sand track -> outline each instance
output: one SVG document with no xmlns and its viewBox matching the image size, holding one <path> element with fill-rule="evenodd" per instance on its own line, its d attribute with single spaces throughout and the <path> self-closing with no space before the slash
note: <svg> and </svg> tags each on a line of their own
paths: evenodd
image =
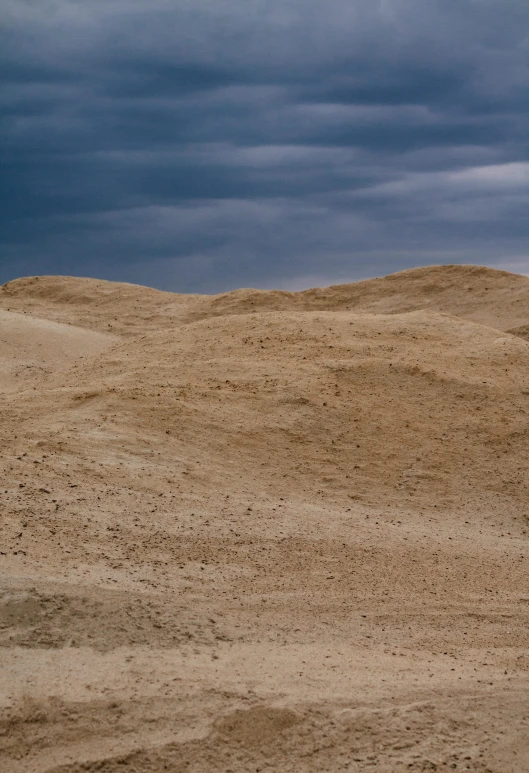
<svg viewBox="0 0 529 773">
<path fill-rule="evenodd" d="M 525 773 L 529 768 L 528 524 L 529 398 L 529 278 L 472 266 L 417 269 L 367 282 L 295 293 L 242 290 L 218 296 L 182 296 L 134 286 L 63 277 L 24 278 L 0 287 L 0 488 L 2 511 L 0 542 L 0 769 L 9 773 L 76 773 L 80 771 L 369 771 L 473 770 L 482 773 Z"/>
</svg>

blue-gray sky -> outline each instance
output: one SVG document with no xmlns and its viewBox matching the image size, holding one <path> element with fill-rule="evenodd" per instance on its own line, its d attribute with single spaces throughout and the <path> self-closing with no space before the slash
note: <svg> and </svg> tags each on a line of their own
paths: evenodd
<svg viewBox="0 0 529 773">
<path fill-rule="evenodd" d="M 529 274 L 529 2 L 523 0 L 167 0 L 2 0 L 0 53 L 1 103 L 1 146 L 0 283 L 25 274 L 71 274 L 135 282 L 178 291 L 216 292 L 240 286 L 296 288 L 353 280 L 429 263 L 481 263 Z"/>
</svg>

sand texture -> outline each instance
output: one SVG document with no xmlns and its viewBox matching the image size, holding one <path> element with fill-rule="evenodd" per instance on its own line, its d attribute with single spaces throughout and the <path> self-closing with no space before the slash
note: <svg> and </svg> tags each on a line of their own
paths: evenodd
<svg viewBox="0 0 529 773">
<path fill-rule="evenodd" d="M 130 285 L 67 277 L 29 277 L 0 286 L 0 773 L 288 773 L 476 771 L 480 773 L 528 773 L 529 764 L 529 278 L 475 266 L 435 266 L 352 284 L 300 292 L 240 290 L 216 296 L 181 295 Z"/>
</svg>

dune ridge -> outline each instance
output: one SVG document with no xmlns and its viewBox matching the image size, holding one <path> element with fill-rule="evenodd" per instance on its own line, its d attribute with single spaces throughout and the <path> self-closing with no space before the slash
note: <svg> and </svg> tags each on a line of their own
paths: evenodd
<svg viewBox="0 0 529 773">
<path fill-rule="evenodd" d="M 345 310 L 369 313 L 393 314 L 424 309 L 451 314 L 502 330 L 520 327 L 526 324 L 529 298 L 529 277 L 474 265 L 446 265 L 404 270 L 384 277 L 346 284 L 294 292 L 271 290 L 240 289 L 212 296 L 170 293 L 136 285 L 73 277 L 28 277 L 12 281 L 0 287 L 0 306 L 15 311 L 23 310 L 35 316 L 72 324 L 75 319 L 79 325 L 106 332 L 109 326 L 121 333 L 131 333 L 146 323 L 152 328 L 164 328 L 212 317 L 261 311 L 334 311 Z"/>
<path fill-rule="evenodd" d="M 493 773 L 521 773 L 529 768 L 527 623 L 529 406 L 529 278 L 477 266 L 432 266 L 356 283 L 298 292 L 239 290 L 214 296 L 182 295 L 131 285 L 68 277 L 27 277 L 0 286 L 0 458 L 2 506 L 0 616 L 0 767 L 10 773 L 153 771 L 424 771 L 456 769 Z"/>
</svg>

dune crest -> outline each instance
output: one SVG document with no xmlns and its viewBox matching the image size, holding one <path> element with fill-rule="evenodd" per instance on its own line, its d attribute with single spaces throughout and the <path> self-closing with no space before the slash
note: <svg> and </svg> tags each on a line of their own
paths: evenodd
<svg viewBox="0 0 529 773">
<path fill-rule="evenodd" d="M 296 292 L 269 290 L 241 289 L 217 295 L 199 295 L 170 293 L 136 285 L 73 277 L 31 277 L 15 280 L 0 287 L 0 306 L 15 311 L 23 310 L 38 317 L 77 324 L 106 332 L 109 326 L 119 333 L 133 333 L 147 323 L 150 328 L 161 329 L 214 316 L 270 311 L 349 311 L 388 314 L 425 309 L 447 313 L 503 330 L 529 324 L 529 277 L 479 266 L 465 265 L 445 265 L 406 270 L 380 278 Z"/>
</svg>

